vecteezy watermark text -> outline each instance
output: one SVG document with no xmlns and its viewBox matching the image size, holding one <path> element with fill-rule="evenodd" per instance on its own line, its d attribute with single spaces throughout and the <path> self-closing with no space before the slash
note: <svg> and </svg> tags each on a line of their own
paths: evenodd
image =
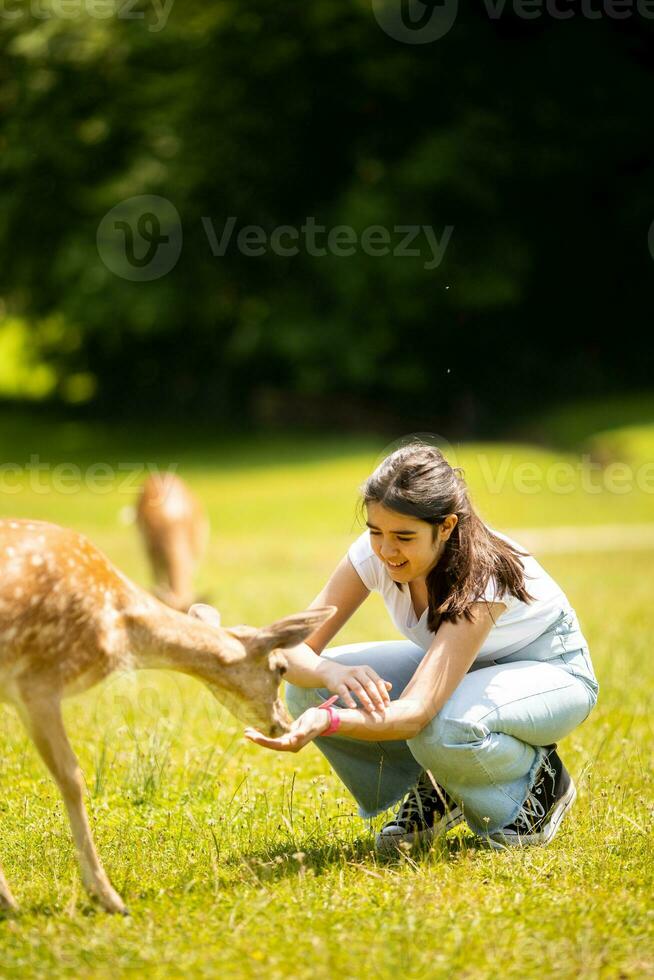
<svg viewBox="0 0 654 980">
<path fill-rule="evenodd" d="M 560 460 L 546 463 L 516 460 L 511 452 L 502 454 L 499 460 L 482 453 L 475 455 L 473 465 L 477 466 L 485 491 L 492 495 L 502 494 L 509 489 L 523 495 L 536 495 L 544 492 L 559 495 L 578 493 L 593 495 L 605 493 L 621 495 L 637 492 L 654 494 L 654 461 L 647 461 L 635 467 L 625 462 L 616 460 L 605 465 L 598 463 L 588 454 L 582 454 L 576 461 Z"/>
<path fill-rule="evenodd" d="M 83 468 L 73 462 L 63 462 L 52 464 L 42 461 L 38 454 L 31 454 L 27 463 L 7 462 L 0 464 L 0 494 L 14 495 L 28 490 L 36 495 L 57 494 L 72 495 L 82 491 L 97 494 L 120 493 L 135 497 L 145 476 L 176 471 L 178 464 L 174 462 L 162 469 L 150 462 L 121 462 L 115 465 L 104 462 L 95 462 Z"/>
<path fill-rule="evenodd" d="M 307 216 L 299 225 L 281 224 L 269 229 L 257 224 L 240 225 L 235 215 L 216 223 L 210 216 L 202 216 L 196 232 L 205 236 L 212 255 L 217 258 L 223 257 L 231 249 L 247 257 L 259 257 L 269 253 L 287 259 L 303 254 L 316 258 L 328 256 L 347 258 L 359 253 L 375 258 L 389 256 L 422 260 L 423 269 L 431 271 L 441 266 L 455 227 L 446 224 L 440 233 L 430 224 L 375 224 L 359 229 L 343 224 L 330 227 L 319 223 L 315 216 Z M 96 235 L 98 253 L 106 268 L 119 277 L 131 281 L 146 282 L 161 278 L 173 269 L 180 258 L 184 236 L 179 212 L 169 200 L 157 195 L 138 195 L 119 202 L 102 217 Z"/>
<path fill-rule="evenodd" d="M 369 256 L 420 257 L 425 253 L 428 257 L 422 266 L 427 270 L 433 270 L 441 264 L 454 229 L 452 225 L 446 225 L 440 237 L 431 225 L 399 224 L 389 228 L 382 225 L 371 225 L 358 232 L 350 225 L 337 225 L 330 228 L 317 222 L 315 217 L 309 215 L 301 226 L 279 225 L 269 233 L 260 225 L 242 226 L 234 238 L 234 233 L 238 219 L 231 215 L 221 228 L 217 228 L 210 217 L 202 217 L 201 221 L 214 257 L 222 257 L 233 242 L 240 253 L 246 256 L 261 256 L 269 251 L 281 257 L 295 257 L 302 251 L 312 257 L 336 256 L 349 257 L 360 251 Z"/>
<path fill-rule="evenodd" d="M 469 476 L 476 491 L 480 486 L 487 495 L 494 496 L 512 493 L 529 496 L 584 494 L 594 496 L 602 494 L 623 495 L 634 493 L 654 494 L 654 459 L 632 464 L 617 458 L 602 464 L 588 452 L 562 459 L 526 459 L 511 452 L 466 453 L 465 467 L 460 471 L 466 480 Z M 459 451 L 446 438 L 435 432 L 414 432 L 402 436 L 385 447 L 373 462 L 376 467 L 386 457 L 402 447 L 419 443 L 440 451 L 451 466 L 460 469 Z"/>
<path fill-rule="evenodd" d="M 150 33 L 160 32 L 166 25 L 175 0 L 149 0 L 145 7 L 141 0 L 0 0 L 0 20 L 15 21 L 25 17 L 37 20 L 71 20 L 83 16 L 98 20 L 107 20 L 113 18 L 123 20 L 142 21 Z"/>
<path fill-rule="evenodd" d="M 504 15 L 509 14 L 525 21 L 533 21 L 544 17 L 565 22 L 575 17 L 593 21 L 602 19 L 623 20 L 638 16 L 647 20 L 654 20 L 654 0 L 483 0 L 483 6 L 489 19 L 498 20 Z M 452 29 L 458 16 L 459 0 L 372 0 L 373 13 L 378 23 L 387 35 L 400 42 L 411 44 L 431 43 L 442 38 Z"/>
</svg>

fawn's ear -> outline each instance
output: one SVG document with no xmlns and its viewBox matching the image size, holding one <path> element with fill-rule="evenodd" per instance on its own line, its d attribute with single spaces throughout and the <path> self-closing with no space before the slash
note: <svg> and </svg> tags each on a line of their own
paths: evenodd
<svg viewBox="0 0 654 980">
<path fill-rule="evenodd" d="M 217 627 L 221 627 L 221 614 L 213 607 L 204 603 L 195 603 L 188 609 L 188 615 L 192 616 L 199 619 L 212 626 Z"/>
<path fill-rule="evenodd" d="M 256 653 L 261 655 L 273 649 L 291 647 L 300 643 L 324 622 L 333 616 L 337 609 L 334 605 L 312 609 L 290 615 L 258 630 L 256 634 Z"/>
</svg>

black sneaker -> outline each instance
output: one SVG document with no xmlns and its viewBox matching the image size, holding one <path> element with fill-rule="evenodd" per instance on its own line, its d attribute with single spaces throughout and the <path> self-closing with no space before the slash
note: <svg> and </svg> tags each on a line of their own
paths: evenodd
<svg viewBox="0 0 654 980">
<path fill-rule="evenodd" d="M 463 819 L 463 814 L 459 806 L 438 784 L 434 784 L 427 772 L 423 771 L 416 785 L 406 797 L 393 820 L 386 824 L 376 836 L 375 843 L 376 849 L 382 851 L 396 850 L 402 842 L 411 845 L 419 841 L 425 842 L 459 824 Z"/>
<path fill-rule="evenodd" d="M 556 744 L 546 746 L 548 751 L 542 762 L 526 799 L 513 823 L 488 836 L 488 843 L 497 850 L 513 846 L 523 846 L 548 843 L 555 835 L 565 814 L 569 811 L 576 797 L 576 789 L 573 781 L 562 762 L 556 751 Z"/>
</svg>

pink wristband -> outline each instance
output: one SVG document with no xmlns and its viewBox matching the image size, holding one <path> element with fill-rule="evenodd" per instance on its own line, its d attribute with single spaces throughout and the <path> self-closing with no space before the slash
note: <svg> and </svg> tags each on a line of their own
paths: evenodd
<svg viewBox="0 0 654 980">
<path fill-rule="evenodd" d="M 330 723 L 327 729 L 321 733 L 321 736 L 331 735 L 337 731 L 340 725 L 340 718 L 332 706 L 338 699 L 339 695 L 335 695 L 316 707 L 324 709 L 328 712 L 330 719 Z"/>
</svg>

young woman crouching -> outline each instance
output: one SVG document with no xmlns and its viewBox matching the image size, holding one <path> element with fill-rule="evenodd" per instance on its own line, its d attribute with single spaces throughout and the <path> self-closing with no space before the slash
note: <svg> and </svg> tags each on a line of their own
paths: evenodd
<svg viewBox="0 0 654 980">
<path fill-rule="evenodd" d="M 494 847 L 548 843 L 577 795 L 574 784 L 556 750 L 558 741 L 583 723 L 596 703 L 599 688 L 578 618 L 560 587 L 517 543 L 485 525 L 473 510 L 462 475 L 432 446 L 415 442 L 394 452 L 381 463 L 361 489 L 368 524 L 310 607 L 333 605 L 338 611 L 304 643 L 288 651 L 287 702 L 295 721 L 290 732 L 274 740 L 250 728 L 245 735 L 257 744 L 280 751 L 297 751 L 313 740 L 357 801 L 361 817 L 371 818 L 404 798 L 396 815 L 375 838 L 378 849 L 390 849 L 440 834 L 462 821 Z M 367 642 L 324 649 L 372 591 L 381 593 L 390 617 L 406 641 Z"/>
</svg>

